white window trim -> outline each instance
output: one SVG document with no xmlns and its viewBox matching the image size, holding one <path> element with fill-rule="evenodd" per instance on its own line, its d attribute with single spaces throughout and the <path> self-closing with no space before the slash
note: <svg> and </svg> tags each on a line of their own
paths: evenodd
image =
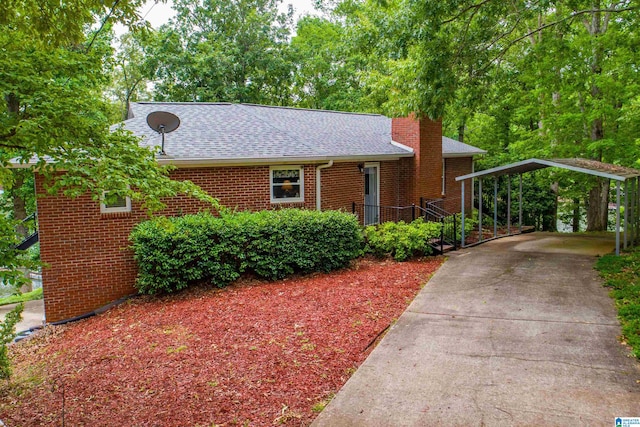
<svg viewBox="0 0 640 427">
<path fill-rule="evenodd" d="M 291 203 L 300 203 L 304 202 L 304 166 L 300 165 L 285 165 L 283 166 L 271 166 L 269 171 L 270 183 L 269 191 L 270 193 L 270 201 L 272 204 Z M 274 198 L 274 193 L 273 170 L 291 170 L 293 169 L 299 169 L 300 173 L 300 197 L 282 198 Z"/>
<path fill-rule="evenodd" d="M 125 197 L 126 202 L 126 206 L 122 207 L 107 207 L 104 202 L 104 198 L 107 192 L 104 190 L 102 197 L 100 205 L 100 213 L 126 213 L 131 212 L 132 208 L 131 207 L 131 200 L 129 196 Z"/>
<path fill-rule="evenodd" d="M 364 168 L 374 168 L 377 170 L 376 175 L 376 181 L 377 195 L 376 193 L 377 207 L 375 213 L 377 220 L 368 224 L 364 225 L 372 225 L 380 223 L 380 216 L 381 194 L 381 190 L 380 186 L 381 180 L 381 162 L 364 162 Z M 367 204 L 364 198 L 367 196 L 363 194 L 363 204 Z M 362 219 L 366 221 L 366 217 Z M 362 192 L 364 193 L 364 187 Z"/>
</svg>

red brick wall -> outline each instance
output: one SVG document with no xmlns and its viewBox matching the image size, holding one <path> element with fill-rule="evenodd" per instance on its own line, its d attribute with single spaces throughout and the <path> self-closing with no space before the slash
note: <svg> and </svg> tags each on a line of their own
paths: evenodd
<svg viewBox="0 0 640 427">
<path fill-rule="evenodd" d="M 364 175 L 359 171 L 357 162 L 349 162 L 345 163 L 335 163 L 332 167 L 326 168 L 321 170 L 321 188 L 322 210 L 343 210 L 349 212 L 352 210 L 352 202 L 363 203 L 364 195 Z"/>
<path fill-rule="evenodd" d="M 322 170 L 321 183 L 322 210 L 343 210 L 351 213 L 353 202 L 360 204 L 364 203 L 364 174 L 359 171 L 358 162 L 350 162 L 346 163 L 336 163 L 331 167 Z M 380 205 L 395 206 L 399 203 L 399 181 L 398 177 L 399 161 L 372 162 L 379 164 L 380 182 Z M 365 162 L 360 162 L 363 166 Z"/>
<path fill-rule="evenodd" d="M 401 204 L 406 205 L 414 204 L 419 205 L 421 197 L 431 199 L 440 198 L 441 192 L 442 160 L 442 129 L 441 120 L 417 119 L 413 116 L 405 118 L 392 118 L 392 140 L 413 148 L 416 155 L 410 159 L 403 159 L 401 163 L 402 170 L 401 175 Z"/>
<path fill-rule="evenodd" d="M 473 157 L 461 157 L 459 158 L 449 158 L 445 159 L 445 193 L 443 197 L 445 200 L 445 209 L 450 212 L 456 213 L 461 211 L 461 182 L 454 181 L 456 177 L 472 173 L 473 169 Z M 472 194 L 471 181 L 467 180 L 465 184 L 465 209 L 467 213 L 471 213 L 471 200 Z"/>
<path fill-rule="evenodd" d="M 37 199 L 41 258 L 49 267 L 43 269 L 46 320 L 54 322 L 86 313 L 121 297 L 136 292 L 133 286 L 137 272 L 127 238 L 133 226 L 146 218 L 145 212 L 135 202 L 131 213 L 101 214 L 99 203 L 86 196 L 74 199 L 46 195 Z M 180 180 L 189 179 L 220 200 L 224 205 L 242 210 L 256 210 L 295 206 L 315 209 L 315 165 L 304 165 L 304 203 L 288 204 L 271 204 L 269 189 L 269 167 L 243 167 L 182 169 L 172 172 L 172 178 Z M 202 203 L 188 197 L 179 197 L 167 201 L 166 214 L 194 213 L 207 207 Z M 36 183 L 38 193 L 44 195 L 43 180 L 37 175 Z"/>
<path fill-rule="evenodd" d="M 133 213 L 119 214 L 101 214 L 99 204 L 88 196 L 84 196 L 73 199 L 48 196 L 37 199 L 41 260 L 48 265 L 42 271 L 46 315 L 47 321 L 53 322 L 83 314 L 118 298 L 134 292 L 133 285 L 136 274 L 136 268 L 130 251 L 126 248 L 128 244 L 127 237 L 133 225 L 145 216 L 138 208 Z M 39 194 L 43 194 L 42 177 L 36 176 L 36 187 Z"/>
</svg>

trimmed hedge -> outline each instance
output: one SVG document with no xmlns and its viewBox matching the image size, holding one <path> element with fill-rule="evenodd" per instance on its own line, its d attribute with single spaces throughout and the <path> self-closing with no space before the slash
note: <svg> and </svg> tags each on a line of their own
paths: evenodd
<svg viewBox="0 0 640 427">
<path fill-rule="evenodd" d="M 410 223 L 406 223 L 402 221 L 397 223 L 389 222 L 374 226 L 370 226 L 366 227 L 364 232 L 366 240 L 366 251 L 380 257 L 388 256 L 392 256 L 399 261 L 404 261 L 416 255 L 430 255 L 432 251 L 429 241 L 434 238 L 439 238 L 442 225 L 440 223 L 426 222 L 421 218 L 419 218 Z"/>
<path fill-rule="evenodd" d="M 235 281 L 243 272 L 252 272 L 267 279 L 278 279 L 297 272 L 329 271 L 347 266 L 351 260 L 362 254 L 363 238 L 357 219 L 353 215 L 334 211 L 323 212 L 295 209 L 284 209 L 273 211 L 231 213 L 218 217 L 206 213 L 170 218 L 160 217 L 138 224 L 131 233 L 130 238 L 139 270 L 136 286 L 139 292 L 148 294 L 177 291 L 195 283 L 207 280 L 220 287 Z"/>
</svg>

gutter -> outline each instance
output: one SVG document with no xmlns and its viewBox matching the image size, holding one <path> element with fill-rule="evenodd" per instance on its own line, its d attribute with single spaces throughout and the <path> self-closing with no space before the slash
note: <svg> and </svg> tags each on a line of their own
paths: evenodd
<svg viewBox="0 0 640 427">
<path fill-rule="evenodd" d="M 321 212 L 321 170 L 327 168 L 332 167 L 334 162 L 335 161 L 331 160 L 326 164 L 316 166 L 316 209 Z"/>
</svg>

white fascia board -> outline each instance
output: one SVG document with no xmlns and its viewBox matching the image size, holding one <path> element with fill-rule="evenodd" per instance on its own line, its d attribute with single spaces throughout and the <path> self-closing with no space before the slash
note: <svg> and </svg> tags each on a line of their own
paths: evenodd
<svg viewBox="0 0 640 427">
<path fill-rule="evenodd" d="M 221 166 L 250 166 L 280 164 L 309 164 L 326 163 L 332 160 L 335 162 L 352 162 L 375 161 L 391 161 L 414 156 L 414 151 L 404 153 L 373 155 L 328 156 L 314 157 L 290 157 L 256 158 L 232 158 L 228 159 L 204 158 L 176 158 L 169 155 L 165 156 L 157 155 L 156 159 L 160 165 L 173 165 L 180 168 L 191 168 Z M 9 163 L 12 168 L 29 168 L 35 166 L 37 163 L 33 161 L 26 163 L 21 163 L 13 160 Z"/>
<path fill-rule="evenodd" d="M 488 152 L 484 151 L 481 151 L 483 152 L 473 152 L 453 153 L 443 153 L 442 157 L 445 158 L 453 158 L 472 157 L 484 155 Z"/>
<path fill-rule="evenodd" d="M 391 143 L 392 145 L 407 151 L 411 153 L 414 153 L 414 149 L 410 147 L 400 143 L 392 140 Z"/>
<path fill-rule="evenodd" d="M 281 164 L 306 164 L 327 163 L 328 161 L 341 162 L 378 161 L 384 161 L 397 160 L 404 157 L 413 157 L 415 153 L 401 153 L 403 154 L 383 155 L 372 155 L 338 156 L 308 157 L 286 157 L 264 158 L 247 158 L 219 159 L 185 158 L 157 157 L 158 163 L 162 165 L 173 165 L 179 168 L 192 168 L 203 167 L 226 166 L 251 166 Z"/>
</svg>

